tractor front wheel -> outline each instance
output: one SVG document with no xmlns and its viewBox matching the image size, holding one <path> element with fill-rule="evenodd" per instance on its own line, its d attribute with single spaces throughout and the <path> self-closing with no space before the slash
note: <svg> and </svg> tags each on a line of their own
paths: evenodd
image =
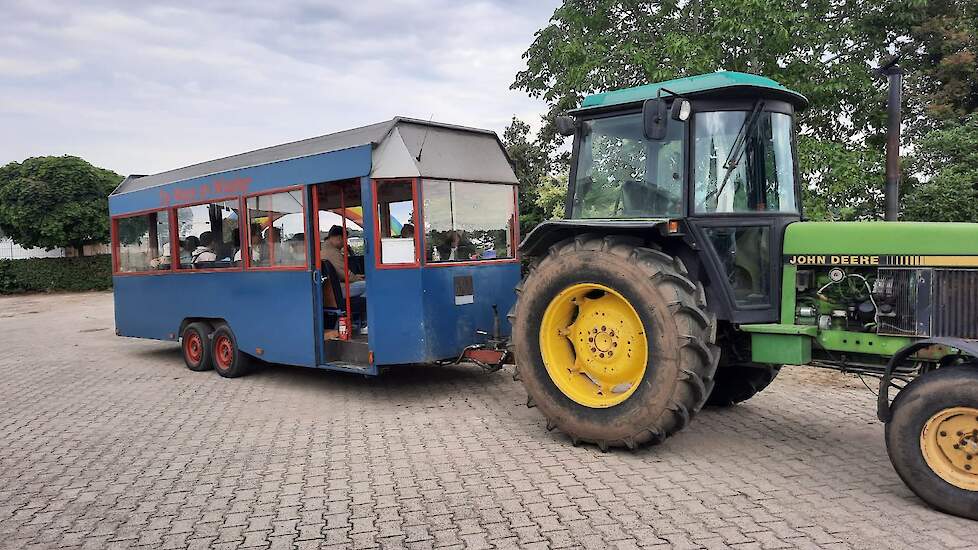
<svg viewBox="0 0 978 550">
<path fill-rule="evenodd" d="M 971 519 L 978 520 L 978 368 L 970 365 L 945 367 L 923 374 L 898 393 L 891 406 L 892 418 L 886 426 L 885 436 L 888 453 L 896 471 L 913 492 L 933 507 L 947 513 Z"/>
<path fill-rule="evenodd" d="M 518 289 L 519 297 L 512 316 L 517 375 L 528 393 L 528 404 L 538 406 L 551 428 L 557 427 L 574 441 L 594 443 L 603 448 L 657 443 L 686 426 L 709 396 L 718 358 L 715 319 L 706 313 L 703 288 L 690 280 L 682 262 L 656 249 L 644 246 L 640 240 L 617 236 L 601 237 L 585 235 L 558 243 L 534 267 Z"/>
</svg>

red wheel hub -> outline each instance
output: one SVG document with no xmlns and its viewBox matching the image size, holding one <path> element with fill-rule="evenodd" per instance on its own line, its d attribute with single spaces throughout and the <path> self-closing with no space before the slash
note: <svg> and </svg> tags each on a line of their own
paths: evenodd
<svg viewBox="0 0 978 550">
<path fill-rule="evenodd" d="M 228 336 L 222 334 L 216 337 L 214 343 L 214 354 L 218 368 L 225 370 L 231 368 L 233 362 L 234 350 L 234 346 L 231 340 Z"/>
<path fill-rule="evenodd" d="M 184 339 L 183 345 L 185 354 L 190 362 L 197 364 L 201 361 L 203 353 L 203 342 L 200 334 L 195 331 L 191 331 Z"/>
</svg>

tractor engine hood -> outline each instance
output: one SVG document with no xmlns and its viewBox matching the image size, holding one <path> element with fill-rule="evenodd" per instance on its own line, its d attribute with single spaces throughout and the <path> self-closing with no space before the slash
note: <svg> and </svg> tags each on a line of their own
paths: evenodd
<svg viewBox="0 0 978 550">
<path fill-rule="evenodd" d="M 783 249 L 785 263 L 801 265 L 897 265 L 916 266 L 957 265 L 978 267 L 978 224 L 966 223 L 907 222 L 795 222 L 786 227 Z"/>
</svg>

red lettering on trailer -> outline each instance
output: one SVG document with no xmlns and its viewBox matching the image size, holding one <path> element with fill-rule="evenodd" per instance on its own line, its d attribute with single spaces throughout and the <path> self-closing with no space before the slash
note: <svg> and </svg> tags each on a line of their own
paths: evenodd
<svg viewBox="0 0 978 550">
<path fill-rule="evenodd" d="M 241 195 L 247 192 L 253 180 L 249 177 L 227 180 L 217 179 L 209 183 L 204 183 L 197 187 L 186 187 L 173 189 L 172 194 L 165 191 L 160 191 L 160 205 L 169 206 L 173 203 L 182 204 L 212 198 L 216 198 Z"/>
</svg>

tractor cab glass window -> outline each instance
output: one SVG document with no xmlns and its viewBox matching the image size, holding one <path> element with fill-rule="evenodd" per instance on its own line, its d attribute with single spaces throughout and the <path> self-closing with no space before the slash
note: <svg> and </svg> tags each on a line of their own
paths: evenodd
<svg viewBox="0 0 978 550">
<path fill-rule="evenodd" d="M 180 245 L 179 269 L 216 269 L 233 267 L 235 263 L 233 259 L 240 245 L 239 203 L 236 199 L 181 208 L 177 210 L 177 226 Z"/>
<path fill-rule="evenodd" d="M 763 306 L 770 304 L 771 292 L 770 228 L 766 226 L 743 226 L 739 227 L 705 227 L 705 234 L 716 252 L 734 295 L 734 299 L 738 307 Z"/>
<path fill-rule="evenodd" d="M 254 267 L 302 267 L 307 265 L 307 255 L 305 233 L 303 191 L 296 190 L 286 192 L 255 196 L 247 199 L 251 258 L 249 266 Z"/>
<path fill-rule="evenodd" d="M 138 272 L 156 270 L 168 270 L 171 266 L 171 259 L 169 225 L 169 217 L 166 211 L 118 219 L 116 227 L 118 272 Z"/>
<path fill-rule="evenodd" d="M 679 216 L 682 212 L 682 190 L 684 169 L 683 148 L 684 123 L 668 119 L 665 139 L 648 141 L 644 136 L 643 118 L 641 113 L 630 114 L 584 121 L 581 132 L 572 211 L 572 218 L 653 218 Z"/>
<path fill-rule="evenodd" d="M 761 111 L 697 112 L 694 127 L 694 164 L 695 208 L 698 213 L 776 212 L 798 212 L 798 207 L 795 192 L 795 174 L 792 150 L 793 122 L 789 114 Z"/>
<path fill-rule="evenodd" d="M 425 243 L 426 249 L 425 255 L 427 263 L 502 259 L 514 257 L 515 202 L 515 189 L 512 185 L 425 180 L 423 191 Z"/>
<path fill-rule="evenodd" d="M 399 180 L 395 181 L 379 181 L 376 186 L 376 218 L 380 249 L 379 259 L 381 264 L 413 264 L 418 262 L 417 249 L 416 220 L 414 198 L 414 182 L 410 180 Z"/>
</svg>

